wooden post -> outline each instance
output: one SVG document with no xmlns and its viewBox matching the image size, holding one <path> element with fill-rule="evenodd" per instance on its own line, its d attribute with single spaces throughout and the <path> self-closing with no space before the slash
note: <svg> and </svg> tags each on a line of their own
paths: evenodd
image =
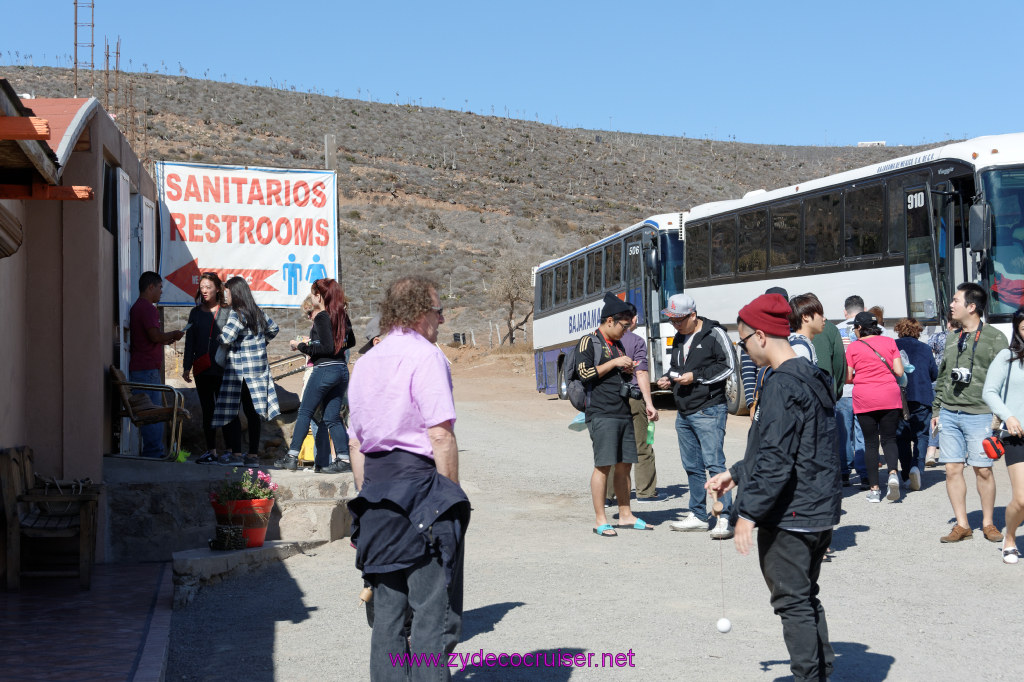
<svg viewBox="0 0 1024 682">
<path fill-rule="evenodd" d="M 337 163 L 336 159 L 337 155 L 337 148 L 335 135 L 329 133 L 324 136 L 325 152 L 325 168 L 328 170 L 336 170 Z"/>
</svg>

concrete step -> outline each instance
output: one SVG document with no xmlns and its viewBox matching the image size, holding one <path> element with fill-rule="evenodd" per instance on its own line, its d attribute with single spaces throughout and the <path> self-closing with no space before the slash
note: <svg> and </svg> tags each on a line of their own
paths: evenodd
<svg viewBox="0 0 1024 682">
<path fill-rule="evenodd" d="M 173 552 L 172 559 L 174 594 L 174 609 L 180 608 L 192 602 L 202 587 L 217 583 L 226 578 L 256 570 L 323 544 L 323 541 L 300 542 L 276 541 L 266 541 L 262 547 L 228 551 L 215 551 L 207 548 Z"/>
</svg>

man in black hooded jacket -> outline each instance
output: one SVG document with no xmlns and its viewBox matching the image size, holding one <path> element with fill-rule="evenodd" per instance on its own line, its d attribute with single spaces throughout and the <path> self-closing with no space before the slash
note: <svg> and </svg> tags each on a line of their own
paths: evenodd
<svg viewBox="0 0 1024 682">
<path fill-rule="evenodd" d="M 830 644 L 825 613 L 818 596 L 820 567 L 841 513 L 841 471 L 835 446 L 834 390 L 827 377 L 811 364 L 798 359 L 788 342 L 788 302 L 778 294 L 765 294 L 740 310 L 738 324 L 741 348 L 760 366 L 771 365 L 773 372 L 766 382 L 751 425 L 744 459 L 708 482 L 706 487 L 722 495 L 737 485 L 742 488 L 732 511 L 735 518 L 735 544 L 741 555 L 750 553 L 753 527 L 758 527 L 757 543 L 761 570 L 771 593 L 771 604 L 782 621 L 784 638 L 791 657 L 791 669 L 796 680 L 825 680 L 832 672 L 834 653 Z"/>
</svg>

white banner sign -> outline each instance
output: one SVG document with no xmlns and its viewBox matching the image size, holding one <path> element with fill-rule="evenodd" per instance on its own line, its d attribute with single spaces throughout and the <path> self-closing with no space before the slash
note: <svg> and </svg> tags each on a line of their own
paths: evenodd
<svg viewBox="0 0 1024 682">
<path fill-rule="evenodd" d="M 259 306 L 298 307 L 310 290 L 310 284 L 318 278 L 337 278 L 337 210 L 336 177 L 333 171 L 276 169 L 156 162 L 156 178 L 162 203 L 160 275 L 165 279 L 162 305 L 194 305 L 201 272 L 216 272 L 223 282 L 236 275 L 246 279 Z"/>
</svg>

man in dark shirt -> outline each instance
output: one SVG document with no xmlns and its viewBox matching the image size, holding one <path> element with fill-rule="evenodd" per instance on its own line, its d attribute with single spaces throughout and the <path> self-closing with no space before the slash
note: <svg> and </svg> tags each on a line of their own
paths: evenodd
<svg viewBox="0 0 1024 682">
<path fill-rule="evenodd" d="M 185 336 L 183 331 L 163 332 L 160 327 L 160 317 L 156 306 L 162 295 L 162 278 L 156 272 L 146 271 L 139 278 L 139 297 L 130 310 L 130 344 L 129 381 L 150 384 L 163 384 L 160 372 L 163 361 L 163 346 L 171 344 Z M 162 445 L 163 425 L 158 423 L 140 427 L 142 442 L 141 456 L 159 458 L 163 453 Z M 161 394 L 157 391 L 136 391 L 149 396 L 154 405 L 161 405 Z"/>
<path fill-rule="evenodd" d="M 630 381 L 634 373 L 635 363 L 625 350 L 620 340 L 632 322 L 633 314 L 628 304 L 610 293 L 605 295 L 600 325 L 596 332 L 581 339 L 576 349 L 577 371 L 587 390 L 586 424 L 591 437 L 594 454 L 594 469 L 591 479 L 591 490 L 596 519 L 593 532 L 603 537 L 612 537 L 618 535 L 606 518 L 604 503 L 607 480 L 613 464 L 616 469 L 615 490 L 619 508 L 619 528 L 653 529 L 632 514 L 629 504 L 629 477 L 631 466 L 638 461 L 629 397 Z"/>
<path fill-rule="evenodd" d="M 820 566 L 840 517 L 842 497 L 840 459 L 835 447 L 834 384 L 811 364 L 798 358 L 788 340 L 790 304 L 779 294 L 764 294 L 740 310 L 738 322 L 739 344 L 759 366 L 770 366 L 773 372 L 767 377 L 752 420 L 744 459 L 708 481 L 705 487 L 722 496 L 738 484 L 741 488 L 735 508 L 735 546 L 742 555 L 748 554 L 753 544 L 753 527 L 758 527 L 757 544 L 761 570 L 771 594 L 771 605 L 780 618 L 795 680 L 823 680 L 831 674 L 835 657 L 830 642 L 825 612 L 818 597 Z"/>
<path fill-rule="evenodd" d="M 639 462 L 633 470 L 637 502 L 655 502 L 664 499 L 657 493 L 657 478 L 653 445 L 647 442 L 648 424 L 659 419 L 659 412 L 654 408 L 651 395 L 647 348 L 645 340 L 634 332 L 639 323 L 635 306 L 627 303 L 633 316 L 629 328 L 623 336 L 621 342 L 626 352 L 634 361 L 634 373 L 628 382 L 639 390 L 641 398 L 631 395 L 629 401 Z M 614 475 L 609 477 L 606 493 L 607 498 L 615 498 Z"/>
</svg>

